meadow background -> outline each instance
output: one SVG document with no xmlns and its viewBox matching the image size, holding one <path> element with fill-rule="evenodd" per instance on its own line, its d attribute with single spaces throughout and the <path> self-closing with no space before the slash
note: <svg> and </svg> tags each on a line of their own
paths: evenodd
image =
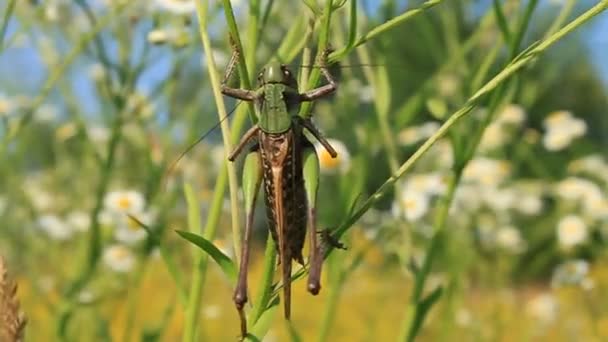
<svg viewBox="0 0 608 342">
<path fill-rule="evenodd" d="M 338 149 L 340 157 L 333 161 L 320 148 L 321 172 L 319 223 L 349 248 L 332 251 L 325 263 L 321 294 L 311 297 L 300 279 L 293 283 L 292 324 L 283 320 L 274 270 L 274 247 L 268 239 L 264 207 L 258 202 L 247 308 L 252 334 L 264 341 L 454 340 L 454 336 L 467 341 L 608 341 L 608 100 L 608 12 L 608 1 L 545 0 L 535 1 L 345 1 L 194 1 L 1 0 L 0 26 L 0 252 L 7 266 L 0 265 L 0 324 L 18 320 L 9 289 L 9 277 L 18 284 L 19 309 L 27 318 L 25 341 L 234 341 L 239 335 L 238 315 L 231 300 L 244 214 L 238 188 L 241 163 L 226 164 L 226 146 L 232 146 L 250 123 L 249 108 L 225 97 L 225 110 L 213 93 L 231 54 L 230 35 L 243 47 L 240 84 L 248 84 L 270 58 L 279 58 L 298 73 L 302 90 L 318 83 L 318 68 L 301 67 L 314 64 L 316 53 L 329 42 L 335 51 L 329 57 L 340 86 L 335 95 L 303 108 Z M 237 105 L 233 115 L 174 165 L 181 153 Z"/>
</svg>

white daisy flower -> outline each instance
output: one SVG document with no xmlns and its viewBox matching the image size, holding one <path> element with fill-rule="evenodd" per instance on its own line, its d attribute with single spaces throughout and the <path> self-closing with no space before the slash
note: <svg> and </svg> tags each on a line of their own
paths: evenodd
<svg viewBox="0 0 608 342">
<path fill-rule="evenodd" d="M 105 144 L 109 139 L 110 137 L 110 132 L 107 127 L 99 125 L 94 125 L 87 127 L 87 132 L 88 136 L 93 142 L 101 144 Z"/>
<path fill-rule="evenodd" d="M 315 148 L 319 159 L 320 169 L 322 173 L 332 173 L 341 172 L 343 173 L 348 171 L 350 167 L 350 154 L 345 144 L 339 140 L 333 139 L 327 139 L 329 144 L 335 149 L 338 155 L 334 159 L 321 144 L 317 142 L 315 145 Z"/>
<path fill-rule="evenodd" d="M 557 111 L 550 114 L 544 121 L 544 126 L 546 131 L 543 137 L 543 144 L 548 151 L 557 151 L 562 150 L 571 144 L 573 140 L 584 135 L 587 131 L 587 127 L 585 121 L 574 117 L 570 111 Z"/>
<path fill-rule="evenodd" d="M 500 123 L 506 124 L 519 125 L 525 120 L 526 116 L 525 110 L 520 105 L 514 104 L 508 104 L 502 111 L 498 116 L 497 119 Z"/>
<path fill-rule="evenodd" d="M 510 165 L 507 161 L 499 160 L 483 157 L 477 157 L 468 163 L 463 172 L 463 181 L 467 182 L 478 183 L 484 186 L 495 186 L 503 182 L 510 174 Z"/>
<path fill-rule="evenodd" d="M 162 29 L 154 29 L 156 30 L 149 31 L 147 35 L 147 40 L 149 43 L 158 45 L 167 43 L 171 38 L 171 37 L 170 33 L 166 30 Z"/>
<path fill-rule="evenodd" d="M 156 7 L 162 10 L 164 10 L 177 15 L 185 15 L 194 13 L 196 9 L 195 2 L 192 0 L 156 0 L 155 3 Z"/>
<path fill-rule="evenodd" d="M 506 144 L 509 138 L 508 134 L 502 125 L 498 122 L 491 122 L 486 128 L 483 133 L 482 138 L 480 142 L 480 148 L 484 151 L 493 150 L 498 148 Z"/>
<path fill-rule="evenodd" d="M 499 228 L 496 233 L 496 242 L 497 246 L 505 250 L 510 252 L 517 253 L 522 252 L 525 248 L 525 242 L 522 238 L 519 230 L 514 227 L 510 225 Z"/>
<path fill-rule="evenodd" d="M 589 271 L 589 265 L 587 261 L 578 259 L 580 260 L 574 260 L 568 261 L 557 266 L 553 273 L 551 282 L 552 286 L 557 287 L 575 285 L 581 285 L 588 275 Z"/>
<path fill-rule="evenodd" d="M 69 240 L 72 236 L 73 232 L 69 225 L 58 217 L 58 216 L 50 214 L 46 214 L 39 217 L 37 221 L 39 228 L 47 234 L 51 238 L 55 240 L 63 241 Z"/>
<path fill-rule="evenodd" d="M 392 214 L 399 217 L 405 217 L 409 221 L 416 221 L 422 218 L 429 210 L 430 205 L 428 196 L 422 192 L 404 190 L 401 194 L 400 199 L 393 203 Z"/>
<path fill-rule="evenodd" d="M 119 221 L 119 223 L 114 235 L 115 239 L 120 242 L 128 245 L 132 245 L 137 243 L 145 239 L 147 235 L 147 233 L 144 228 L 140 226 L 138 222 L 127 216 L 123 216 Z M 149 226 L 153 222 L 155 218 L 155 214 L 151 212 L 146 212 L 135 215 L 138 220 L 145 224 Z"/>
<path fill-rule="evenodd" d="M 68 223 L 74 231 L 79 232 L 84 232 L 89 230 L 91 222 L 89 214 L 83 211 L 73 211 L 67 215 L 66 219 Z"/>
<path fill-rule="evenodd" d="M 586 224 L 583 219 L 578 216 L 574 215 L 569 215 L 562 218 L 559 222 L 557 228 L 557 236 L 559 245 L 563 248 L 568 249 L 584 243 L 585 243 L 588 237 L 588 229 Z"/>
<path fill-rule="evenodd" d="M 130 214 L 134 215 L 142 212 L 145 206 L 145 199 L 141 193 L 133 190 L 122 190 L 118 191 L 114 191 L 110 192 L 105 196 L 104 200 L 104 204 L 107 209 L 111 212 L 118 214 Z"/>
<path fill-rule="evenodd" d="M 130 271 L 134 268 L 136 262 L 136 258 L 130 249 L 123 245 L 114 244 L 106 247 L 103 253 L 103 262 L 112 270 L 119 273 L 126 273 Z"/>
<path fill-rule="evenodd" d="M 554 296 L 548 293 L 545 293 L 538 295 L 529 301 L 527 302 L 525 310 L 528 315 L 537 320 L 542 324 L 549 324 L 553 322 L 557 318 L 558 312 L 558 303 Z"/>
</svg>

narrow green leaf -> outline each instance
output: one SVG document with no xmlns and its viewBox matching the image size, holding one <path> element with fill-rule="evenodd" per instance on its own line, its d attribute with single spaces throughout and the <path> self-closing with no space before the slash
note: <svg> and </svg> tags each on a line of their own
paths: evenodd
<svg viewBox="0 0 608 342">
<path fill-rule="evenodd" d="M 506 17 L 502 8 L 499 0 L 493 0 L 493 7 L 497 23 L 503 36 L 504 41 L 509 45 L 511 44 L 511 33 L 507 22 Z"/>
<path fill-rule="evenodd" d="M 237 274 L 236 267 L 233 261 L 214 245 L 209 241 L 201 236 L 190 232 L 182 231 L 177 230 L 176 233 L 182 237 L 200 248 L 210 256 L 211 256 L 231 282 L 232 284 L 236 283 Z"/>
<path fill-rule="evenodd" d="M 182 275 L 170 252 L 167 249 L 161 241 L 159 234 L 151 229 L 150 227 L 142 222 L 134 216 L 127 214 L 131 220 L 137 223 L 140 227 L 144 229 L 154 244 L 158 246 L 162 259 L 166 266 L 168 271 L 176 285 L 179 299 L 181 304 L 186 308 L 187 302 L 187 295 L 186 288 L 184 284 Z"/>
<path fill-rule="evenodd" d="M 260 317 L 251 329 L 247 337 L 250 341 L 261 341 L 268 331 L 276 315 L 277 310 L 279 301 L 275 299 L 268 308 L 264 311 Z"/>
<path fill-rule="evenodd" d="M 408 335 L 408 341 L 413 341 L 416 336 L 417 336 L 419 331 L 426 316 L 430 309 L 437 301 L 441 297 L 443 289 L 440 285 L 435 289 L 430 294 L 417 304 L 415 318 Z"/>
<path fill-rule="evenodd" d="M 290 339 L 293 342 L 302 342 L 303 340 L 293 324 L 292 321 L 288 320 L 285 321 L 285 322 L 287 329 L 289 333 Z"/>
</svg>

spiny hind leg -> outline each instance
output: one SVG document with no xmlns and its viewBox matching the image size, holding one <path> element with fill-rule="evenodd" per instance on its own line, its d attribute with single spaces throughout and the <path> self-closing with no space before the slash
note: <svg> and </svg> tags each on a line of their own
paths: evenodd
<svg viewBox="0 0 608 342">
<path fill-rule="evenodd" d="M 252 149 L 245 158 L 242 182 L 243 193 L 245 202 L 246 218 L 245 233 L 242 244 L 238 279 L 233 298 L 236 307 L 239 313 L 241 324 L 241 333 L 243 338 L 247 335 L 247 322 L 243 308 L 247 300 L 247 282 L 248 266 L 252 234 L 255 202 L 262 179 L 262 170 L 259 155 L 257 151 Z"/>
<path fill-rule="evenodd" d="M 313 146 L 303 148 L 302 159 L 304 183 L 308 206 L 307 213 L 308 230 L 310 238 L 309 274 L 307 287 L 309 292 L 315 295 L 319 293 L 321 287 L 320 284 L 321 271 L 323 260 L 323 256 L 319 245 L 317 239 L 316 210 L 316 204 L 319 181 L 319 159 Z"/>
</svg>

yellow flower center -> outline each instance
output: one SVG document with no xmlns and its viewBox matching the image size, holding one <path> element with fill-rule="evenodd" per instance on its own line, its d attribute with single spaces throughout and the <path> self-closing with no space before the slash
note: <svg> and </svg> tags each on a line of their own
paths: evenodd
<svg viewBox="0 0 608 342">
<path fill-rule="evenodd" d="M 128 253 L 127 249 L 123 248 L 115 248 L 112 252 L 113 256 L 117 259 L 123 259 L 127 257 L 129 253 Z"/>
<path fill-rule="evenodd" d="M 132 203 L 130 199 L 126 197 L 121 197 L 120 199 L 119 197 L 117 204 L 119 208 L 124 209 L 129 209 L 132 205 Z"/>
<path fill-rule="evenodd" d="M 321 166 L 325 168 L 332 169 L 333 169 L 337 168 L 340 164 L 340 159 L 339 157 L 333 158 L 332 157 L 326 150 L 322 150 L 319 155 L 320 163 Z"/>
<path fill-rule="evenodd" d="M 406 210 L 411 210 L 416 208 L 417 203 L 415 200 L 411 199 L 405 199 L 403 203 Z"/>
</svg>

